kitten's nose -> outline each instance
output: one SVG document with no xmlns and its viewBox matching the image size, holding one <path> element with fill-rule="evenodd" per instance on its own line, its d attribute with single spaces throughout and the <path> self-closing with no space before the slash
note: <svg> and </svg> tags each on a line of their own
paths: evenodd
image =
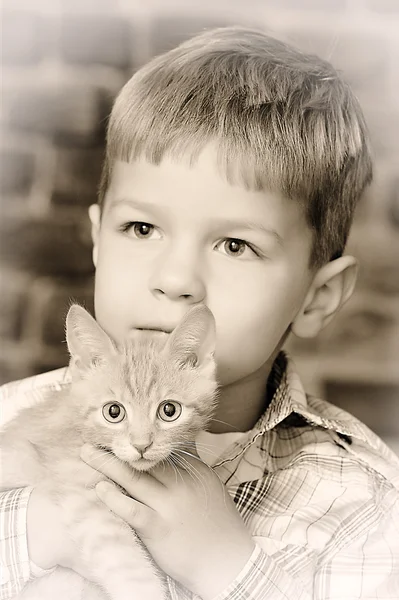
<svg viewBox="0 0 399 600">
<path fill-rule="evenodd" d="M 152 440 L 151 442 L 137 443 L 134 444 L 135 449 L 143 456 L 144 452 L 149 448 L 152 446 L 153 442 Z"/>
</svg>

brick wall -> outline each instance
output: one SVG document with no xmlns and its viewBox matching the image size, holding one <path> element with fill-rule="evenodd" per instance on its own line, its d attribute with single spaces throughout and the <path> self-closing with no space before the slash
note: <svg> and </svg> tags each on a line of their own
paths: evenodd
<svg viewBox="0 0 399 600">
<path fill-rule="evenodd" d="M 349 247 L 361 260 L 359 285 L 354 296 L 335 321 L 319 338 L 305 343 L 293 340 L 290 345 L 309 388 L 356 413 L 394 445 L 399 437 L 399 370 L 396 366 L 399 356 L 399 208 L 397 167 L 399 143 L 398 111 L 399 5 L 398 0 L 232 0 L 224 2 L 173 0 L 3 0 L 3 97 L 1 153 L 0 290 L 0 377 L 3 382 L 66 364 L 63 324 L 68 305 L 73 298 L 92 309 L 93 272 L 86 206 L 95 201 L 103 147 L 105 122 L 114 96 L 131 73 L 153 55 L 167 49 L 205 27 L 236 23 L 262 27 L 308 51 L 320 54 L 342 70 L 355 89 L 364 108 L 373 139 L 376 169 L 375 181 L 358 212 Z"/>
</svg>

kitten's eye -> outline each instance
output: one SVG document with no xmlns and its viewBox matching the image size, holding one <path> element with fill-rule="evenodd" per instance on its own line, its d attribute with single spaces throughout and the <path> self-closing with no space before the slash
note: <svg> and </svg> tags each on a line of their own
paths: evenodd
<svg viewBox="0 0 399 600">
<path fill-rule="evenodd" d="M 180 417 L 182 411 L 182 407 L 180 403 L 170 400 L 168 400 L 161 403 L 158 408 L 158 414 L 161 419 L 165 421 L 173 421 Z"/>
<path fill-rule="evenodd" d="M 121 404 L 115 403 L 108 403 L 103 407 L 102 412 L 104 417 L 108 422 L 117 423 L 121 422 L 124 418 L 126 413 L 124 408 Z"/>
</svg>

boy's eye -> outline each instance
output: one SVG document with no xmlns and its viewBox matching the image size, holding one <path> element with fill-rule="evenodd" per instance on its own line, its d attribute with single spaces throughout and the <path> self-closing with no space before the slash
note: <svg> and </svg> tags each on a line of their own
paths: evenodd
<svg viewBox="0 0 399 600">
<path fill-rule="evenodd" d="M 256 253 L 248 243 L 240 239 L 232 238 L 227 238 L 221 241 L 217 246 L 218 249 L 222 249 L 223 252 L 228 255 L 233 257 L 237 257 L 243 255 L 247 250 L 251 253 L 256 255 Z"/>
<path fill-rule="evenodd" d="M 114 402 L 112 403 L 108 403 L 103 406 L 102 412 L 104 417 L 108 422 L 117 423 L 121 422 L 125 417 L 125 410 L 123 406 L 118 403 Z"/>
<path fill-rule="evenodd" d="M 133 230 L 135 234 L 139 237 L 149 237 L 151 234 L 154 228 L 153 226 L 147 223 L 141 222 L 136 222 L 133 226 Z"/>
<path fill-rule="evenodd" d="M 133 232 L 135 237 L 140 239 L 153 237 L 154 232 L 156 228 L 151 224 L 145 222 L 135 221 L 131 221 L 122 226 L 122 231 L 126 233 Z"/>
<path fill-rule="evenodd" d="M 229 239 L 231 240 L 226 240 L 224 243 L 224 248 L 228 254 L 238 256 L 244 253 L 245 249 L 246 249 L 246 245 L 244 241 L 233 239 Z"/>
</svg>

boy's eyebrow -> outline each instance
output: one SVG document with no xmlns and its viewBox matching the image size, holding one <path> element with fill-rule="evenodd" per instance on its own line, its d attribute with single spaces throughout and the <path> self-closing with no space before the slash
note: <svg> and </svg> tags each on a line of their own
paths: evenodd
<svg viewBox="0 0 399 600">
<path fill-rule="evenodd" d="M 212 225 L 217 228 L 221 228 L 225 227 L 245 229 L 263 233 L 269 236 L 273 236 L 279 245 L 283 246 L 283 238 L 279 235 L 275 229 L 269 228 L 258 222 L 247 220 L 237 220 L 226 218 L 212 220 Z M 161 207 L 155 204 L 147 202 L 141 202 L 133 198 L 115 198 L 110 202 L 109 209 L 111 209 L 122 204 L 126 204 L 140 210 L 152 209 L 155 210 L 160 210 Z"/>
<path fill-rule="evenodd" d="M 237 220 L 226 218 L 213 221 L 213 224 L 217 227 L 223 227 L 236 228 L 250 230 L 263 233 L 269 236 L 273 236 L 279 245 L 283 246 L 283 239 L 278 233 L 275 229 L 265 226 L 258 222 L 247 220 Z"/>
<path fill-rule="evenodd" d="M 148 208 L 156 208 L 156 205 L 151 203 L 145 202 L 141 202 L 133 198 L 126 198 L 122 197 L 124 198 L 115 198 L 110 202 L 109 207 L 111 209 L 122 204 L 126 204 L 138 209 L 142 210 Z"/>
</svg>

